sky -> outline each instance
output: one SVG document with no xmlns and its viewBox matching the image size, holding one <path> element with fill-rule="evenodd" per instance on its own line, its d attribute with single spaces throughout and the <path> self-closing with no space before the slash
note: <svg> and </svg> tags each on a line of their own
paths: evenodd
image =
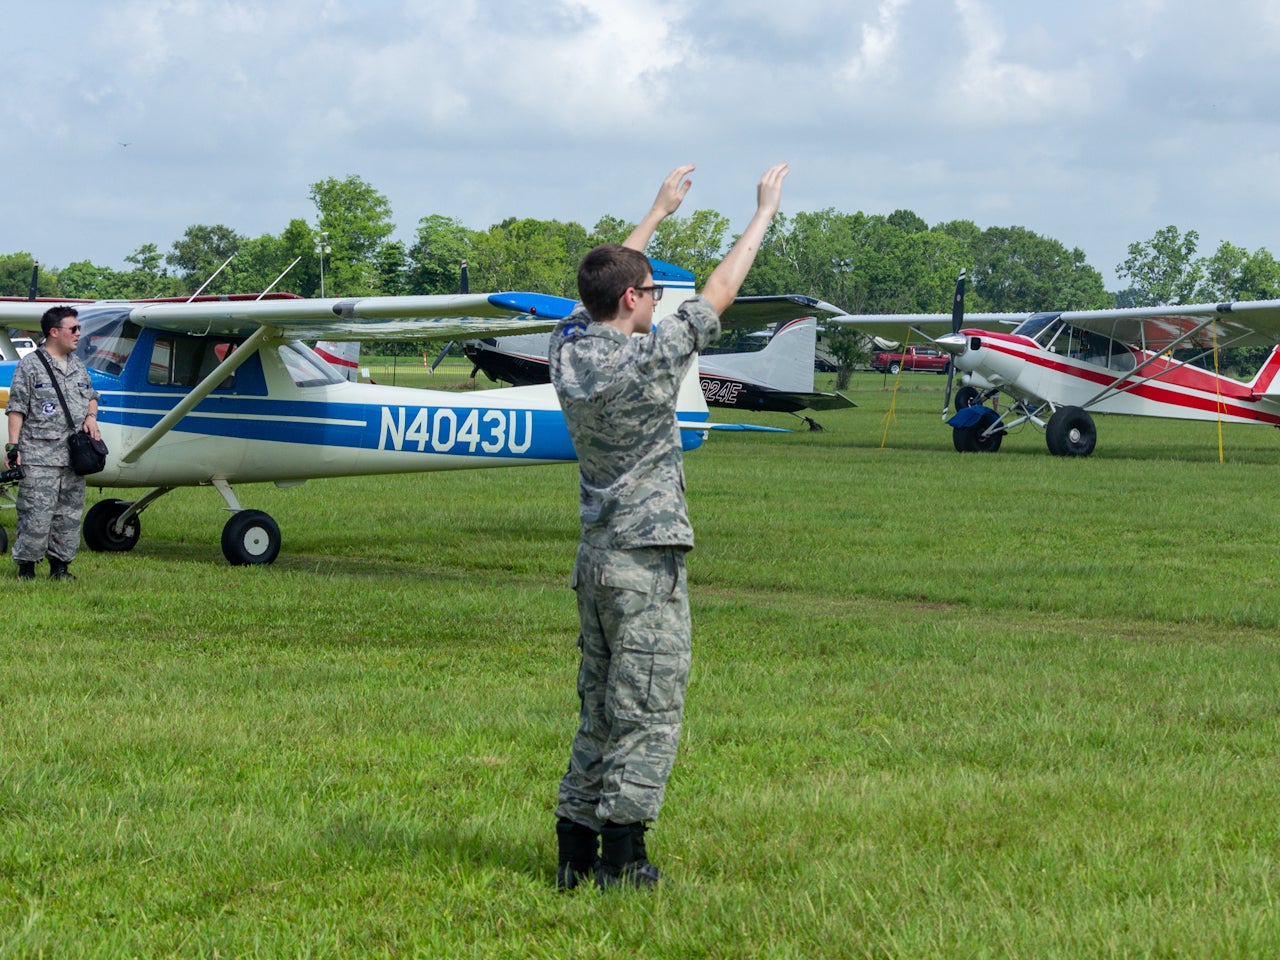
<svg viewBox="0 0 1280 960">
<path fill-rule="evenodd" d="M 191 224 L 223 224 L 244 235 L 279 234 L 293 218 L 316 220 L 310 184 L 357 174 L 390 200 L 398 238 L 411 242 L 420 218 L 439 213 L 481 230 L 510 216 L 576 221 L 590 228 L 605 214 L 636 221 L 647 209 L 665 172 L 684 162 L 698 165 L 682 213 L 716 209 L 739 231 L 751 215 L 759 173 L 781 159 L 791 163 L 781 211 L 914 212 L 931 225 L 960 218 L 985 227 L 1021 226 L 1080 250 L 1113 290 L 1128 247 L 1168 225 L 1198 232 L 1203 256 L 1223 242 L 1280 253 L 1280 6 L 1265 0 L 1081 0 L 1063 5 L 1010 0 L 439 0 L 339 2 L 320 0 L 50 0 L 7 7 L 0 84 L 0 254 L 22 251 L 55 268 L 80 260 L 123 269 L 126 256 L 149 242 L 165 253 Z"/>
</svg>

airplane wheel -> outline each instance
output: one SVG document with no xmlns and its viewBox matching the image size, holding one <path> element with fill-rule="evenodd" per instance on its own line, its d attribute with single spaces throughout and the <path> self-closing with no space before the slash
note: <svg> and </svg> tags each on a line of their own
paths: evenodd
<svg viewBox="0 0 1280 960">
<path fill-rule="evenodd" d="M 970 426 L 953 428 L 953 443 L 957 452 L 978 452 L 993 453 L 998 452 L 1005 432 L 1001 430 L 985 438 L 981 436 L 986 428 L 985 422 Z"/>
<path fill-rule="evenodd" d="M 269 564 L 277 558 L 281 544 L 281 537 L 278 525 L 267 513 L 256 510 L 241 510 L 233 515 L 224 527 L 221 540 L 224 557 L 233 565 Z"/>
<path fill-rule="evenodd" d="M 979 402 L 980 394 L 978 390 L 971 386 L 963 386 L 956 392 L 955 399 L 955 408 L 956 412 L 973 405 Z"/>
<path fill-rule="evenodd" d="M 124 552 L 133 549 L 140 537 L 140 520 L 136 515 L 129 520 L 122 531 L 117 533 L 114 528 L 115 521 L 132 505 L 118 499 L 106 499 L 98 502 L 86 512 L 82 525 L 84 540 L 89 549 L 98 552 Z"/>
<path fill-rule="evenodd" d="M 1079 406 L 1067 406 L 1059 409 L 1052 415 L 1046 427 L 1046 441 L 1049 451 L 1056 456 L 1084 457 L 1092 453 L 1096 444 L 1096 428 L 1092 417 Z"/>
<path fill-rule="evenodd" d="M 0 554 L 4 554 L 7 553 L 8 547 L 8 536 L 3 527 L 0 527 Z"/>
</svg>

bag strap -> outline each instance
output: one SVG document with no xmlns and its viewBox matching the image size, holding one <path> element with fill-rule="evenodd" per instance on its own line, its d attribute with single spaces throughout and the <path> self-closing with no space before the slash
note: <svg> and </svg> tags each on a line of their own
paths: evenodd
<svg viewBox="0 0 1280 960">
<path fill-rule="evenodd" d="M 52 383 L 59 399 L 68 426 L 74 433 L 76 429 L 69 412 L 69 408 L 59 384 L 58 379 L 53 369 L 43 348 L 40 348 L 36 351 L 50 375 Z"/>
</svg>

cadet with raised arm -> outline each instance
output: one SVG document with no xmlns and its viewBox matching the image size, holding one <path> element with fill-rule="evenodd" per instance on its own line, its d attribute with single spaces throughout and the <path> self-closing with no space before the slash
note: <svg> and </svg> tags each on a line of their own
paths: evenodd
<svg viewBox="0 0 1280 960">
<path fill-rule="evenodd" d="M 690 187 L 693 165 L 678 167 L 667 176 L 652 207 L 623 245 L 600 245 L 585 255 L 577 274 L 582 307 L 556 326 L 549 350 L 551 375 L 580 464 L 581 538 L 572 579 L 580 615 L 579 725 L 559 793 L 557 887 L 571 890 L 594 874 L 599 887 L 656 885 L 661 875 L 647 857 L 645 829 L 658 815 L 677 749 L 691 653 L 691 633 L 684 554 L 694 546 L 685 498 L 681 441 L 676 421 L 676 397 L 697 353 L 720 337 L 720 314 L 733 302 L 779 205 L 786 163 L 768 169 L 758 184 L 756 212 L 737 242 L 709 277 L 703 290 L 654 327 L 654 305 L 663 293 L 643 252 L 659 223 L 678 209 Z"/>
</svg>

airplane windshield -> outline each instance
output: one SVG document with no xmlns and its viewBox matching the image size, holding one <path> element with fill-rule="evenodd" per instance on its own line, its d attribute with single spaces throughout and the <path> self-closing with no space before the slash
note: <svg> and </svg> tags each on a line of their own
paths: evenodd
<svg viewBox="0 0 1280 960">
<path fill-rule="evenodd" d="M 137 325 L 126 319 L 132 309 L 130 305 L 110 308 L 80 310 L 78 318 L 82 331 L 76 352 L 88 368 L 113 376 L 120 376 L 142 330 Z"/>
<path fill-rule="evenodd" d="M 1133 369 L 1136 363 L 1132 351 L 1124 344 L 1103 335 L 1078 328 L 1062 321 L 1059 314 L 1040 314 L 1027 319 L 1014 332 L 1032 338 L 1048 351 L 1121 372 Z"/>
<path fill-rule="evenodd" d="M 295 341 L 279 345 L 279 355 L 295 384 L 300 387 L 307 387 L 343 383 L 347 382 L 334 371 L 330 365 L 302 343 Z"/>
</svg>

